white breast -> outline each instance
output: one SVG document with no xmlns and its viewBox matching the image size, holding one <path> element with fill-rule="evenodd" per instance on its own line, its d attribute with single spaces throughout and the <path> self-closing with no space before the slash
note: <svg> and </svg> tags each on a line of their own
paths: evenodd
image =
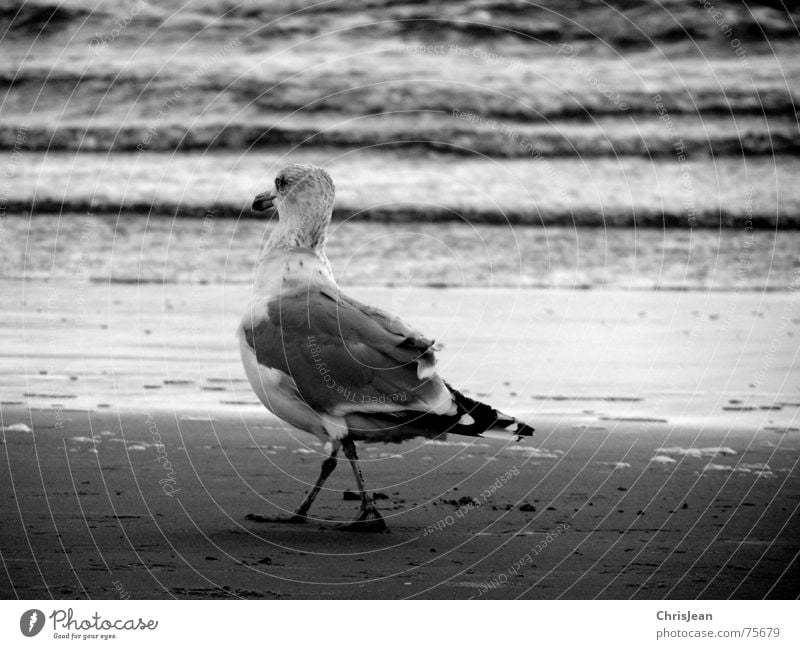
<svg viewBox="0 0 800 649">
<path fill-rule="evenodd" d="M 272 405 L 275 401 L 275 394 L 280 386 L 282 373 L 278 370 L 258 364 L 256 354 L 246 341 L 244 331 L 241 326 L 237 333 L 239 338 L 240 346 L 240 352 L 245 373 L 256 395 L 266 408 L 278 415 Z"/>
<path fill-rule="evenodd" d="M 291 253 L 281 250 L 271 252 L 260 259 L 257 265 L 254 282 L 254 293 L 256 297 L 265 298 L 272 298 L 284 293 L 294 292 L 298 290 L 306 290 L 310 285 L 320 283 L 330 284 L 335 283 L 333 275 L 327 258 L 318 256 L 310 252 L 306 253 L 295 252 Z"/>
</svg>

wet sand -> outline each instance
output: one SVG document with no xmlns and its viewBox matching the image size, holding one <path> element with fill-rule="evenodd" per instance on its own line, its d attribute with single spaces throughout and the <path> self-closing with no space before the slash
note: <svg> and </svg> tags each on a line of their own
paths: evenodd
<svg viewBox="0 0 800 649">
<path fill-rule="evenodd" d="M 800 481 L 800 377 L 797 366 L 798 303 L 796 294 L 656 292 L 423 290 L 405 296 L 382 289 L 354 289 L 356 295 L 403 313 L 409 321 L 445 341 L 441 373 L 473 394 L 524 417 L 537 428 L 537 437 L 522 444 L 454 437 L 439 442 L 361 447 L 366 477 L 390 526 L 390 533 L 365 536 L 335 528 L 355 515 L 358 503 L 344 497 L 354 486 L 349 468 L 342 462 L 312 511 L 320 520 L 301 526 L 254 522 L 247 514 L 271 516 L 293 509 L 317 474 L 321 457 L 312 437 L 286 430 L 254 403 L 239 367 L 233 329 L 247 293 L 245 287 L 5 283 L 2 337 L 0 503 L 0 596 L 29 598 L 400 597 L 451 598 L 724 598 L 797 597 L 800 593 Z"/>
<path fill-rule="evenodd" d="M 196 421 L 171 414 L 107 414 L 70 412 L 59 429 L 53 411 L 14 412 L 4 409 L 3 424 L 27 419 L 35 433 L 6 432 L 2 478 L 2 596 L 29 598 L 116 598 L 122 590 L 134 598 L 298 597 L 303 598 L 560 598 L 727 598 L 796 597 L 800 592 L 798 552 L 798 434 L 706 431 L 699 445 L 694 431 L 659 425 L 615 424 L 604 430 L 576 430 L 548 419 L 540 423 L 541 438 L 522 446 L 455 438 L 441 444 L 410 443 L 361 449 L 366 477 L 391 528 L 387 534 L 357 534 L 335 528 L 355 515 L 358 504 L 343 497 L 353 486 L 349 468 L 342 462 L 312 511 L 321 520 L 301 526 L 248 521 L 248 514 L 272 516 L 291 511 L 316 475 L 322 455 L 306 436 L 291 434 L 261 420 Z M 696 458 L 677 450 L 700 446 L 725 448 L 718 456 L 708 449 Z"/>
</svg>

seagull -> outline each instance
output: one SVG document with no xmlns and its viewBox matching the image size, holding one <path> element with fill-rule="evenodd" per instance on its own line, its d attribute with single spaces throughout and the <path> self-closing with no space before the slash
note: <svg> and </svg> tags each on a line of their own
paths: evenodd
<svg viewBox="0 0 800 649">
<path fill-rule="evenodd" d="M 534 434 L 532 427 L 458 392 L 437 374 L 435 353 L 440 348 L 434 341 L 388 312 L 362 303 L 344 294 L 336 283 L 325 249 L 335 196 L 334 182 L 324 169 L 311 164 L 292 164 L 281 170 L 269 191 L 256 195 L 251 209 L 259 213 L 276 207 L 279 220 L 258 255 L 251 299 L 237 331 L 244 370 L 253 390 L 265 407 L 281 420 L 320 439 L 326 455 L 318 479 L 292 517 L 282 522 L 302 523 L 309 520 L 308 512 L 324 483 L 336 467 L 340 449 L 352 467 L 361 501 L 359 515 L 342 530 L 380 532 L 388 528 L 365 485 L 354 442 L 398 442 L 417 437 L 437 437 L 450 433 L 475 437 L 494 430 L 517 439 Z M 250 514 L 251 520 L 274 520 Z"/>
</svg>

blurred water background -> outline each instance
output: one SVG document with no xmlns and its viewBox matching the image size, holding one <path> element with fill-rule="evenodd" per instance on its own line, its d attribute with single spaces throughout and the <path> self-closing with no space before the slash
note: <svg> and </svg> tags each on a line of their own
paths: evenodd
<svg viewBox="0 0 800 649">
<path fill-rule="evenodd" d="M 590 288 L 789 290 L 800 273 L 800 135 L 796 106 L 800 76 L 800 12 L 785 3 L 688 0 L 539 1 L 391 2 L 387 0 L 238 2 L 226 0 L 3 1 L 0 7 L 0 143 L 2 147 L 2 276 L 9 278 L 75 278 L 119 282 L 249 282 L 254 255 L 270 223 L 249 213 L 249 203 L 286 163 L 304 161 L 328 167 L 337 183 L 337 200 L 330 256 L 341 281 L 354 284 Z"/>
</svg>

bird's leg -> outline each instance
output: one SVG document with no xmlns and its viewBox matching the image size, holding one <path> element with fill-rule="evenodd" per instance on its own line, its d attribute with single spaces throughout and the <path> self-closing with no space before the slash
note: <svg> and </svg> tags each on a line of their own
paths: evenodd
<svg viewBox="0 0 800 649">
<path fill-rule="evenodd" d="M 345 437 L 342 441 L 342 447 L 345 455 L 351 464 L 361 499 L 361 509 L 356 519 L 351 523 L 341 527 L 342 530 L 365 532 L 381 532 L 388 529 L 384 520 L 375 506 L 371 495 L 366 492 L 364 481 L 358 462 L 355 446 L 353 440 Z"/>
<path fill-rule="evenodd" d="M 306 522 L 307 513 L 322 487 L 324 483 L 336 467 L 337 463 L 337 455 L 342 442 L 334 439 L 326 443 L 325 447 L 328 452 L 328 457 L 323 461 L 320 473 L 315 484 L 297 510 L 292 518 L 292 522 Z"/>
<path fill-rule="evenodd" d="M 248 514 L 246 518 L 253 521 L 262 522 L 305 523 L 307 519 L 307 513 L 322 487 L 324 483 L 336 467 L 337 463 L 337 455 L 341 444 L 339 440 L 332 440 L 326 443 L 325 447 L 328 457 L 323 461 L 320 473 L 313 487 L 292 517 L 288 518 L 270 518 L 252 514 Z"/>
</svg>

